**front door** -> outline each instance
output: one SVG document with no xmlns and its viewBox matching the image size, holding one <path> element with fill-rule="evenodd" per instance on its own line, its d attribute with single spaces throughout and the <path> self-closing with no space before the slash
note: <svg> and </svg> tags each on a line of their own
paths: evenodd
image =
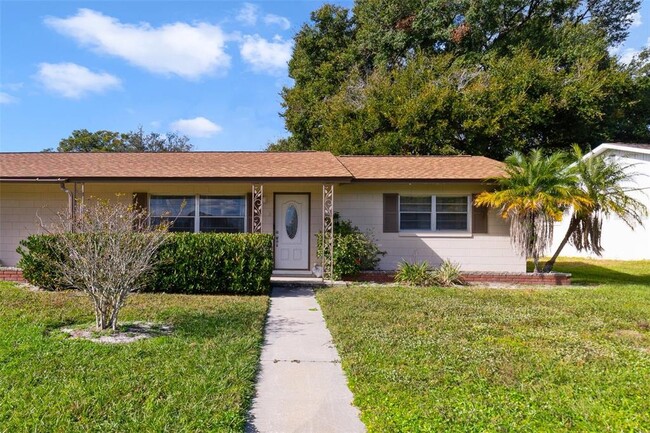
<svg viewBox="0 0 650 433">
<path fill-rule="evenodd" d="M 309 194 L 275 194 L 275 268 L 289 270 L 304 270 L 309 269 Z"/>
</svg>

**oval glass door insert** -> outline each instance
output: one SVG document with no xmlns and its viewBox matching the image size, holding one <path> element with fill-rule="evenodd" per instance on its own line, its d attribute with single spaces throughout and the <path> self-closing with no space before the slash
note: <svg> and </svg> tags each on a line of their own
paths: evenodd
<svg viewBox="0 0 650 433">
<path fill-rule="evenodd" d="M 298 226 L 298 214 L 296 209 L 294 205 L 290 205 L 287 209 L 285 217 L 285 221 L 286 231 L 289 238 L 293 240 L 296 235 Z"/>
</svg>

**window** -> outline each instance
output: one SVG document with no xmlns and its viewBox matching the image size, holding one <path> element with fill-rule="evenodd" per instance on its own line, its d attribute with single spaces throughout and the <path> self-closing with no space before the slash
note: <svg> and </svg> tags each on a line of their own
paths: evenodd
<svg viewBox="0 0 650 433">
<path fill-rule="evenodd" d="M 151 223 L 156 226 L 162 221 L 168 221 L 173 222 L 168 231 L 177 232 L 194 232 L 195 209 L 196 205 L 194 196 L 151 196 L 150 203 Z"/>
<path fill-rule="evenodd" d="M 436 208 L 436 230 L 440 231 L 447 230 L 457 230 L 464 231 L 468 229 L 468 198 L 463 196 L 459 197 L 439 197 L 434 197 Z"/>
<path fill-rule="evenodd" d="M 202 232 L 225 232 L 236 233 L 245 231 L 245 202 L 244 197 L 237 197 L 219 196 L 207 197 L 201 196 L 199 200 L 200 213 L 199 230 Z"/>
<path fill-rule="evenodd" d="M 236 233 L 245 231 L 245 221 L 246 209 L 245 198 L 241 196 L 151 196 L 150 202 L 151 224 L 159 224 L 163 219 L 173 223 L 169 231 L 182 232 L 223 232 Z"/>
<path fill-rule="evenodd" d="M 400 196 L 400 204 L 399 208 L 400 220 L 400 231 L 467 231 L 469 226 L 469 215 L 468 211 L 470 198 L 467 196 Z"/>
</svg>

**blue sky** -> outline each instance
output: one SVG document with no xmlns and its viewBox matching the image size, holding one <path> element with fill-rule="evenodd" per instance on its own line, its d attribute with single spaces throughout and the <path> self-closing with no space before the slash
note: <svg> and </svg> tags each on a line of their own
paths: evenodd
<svg viewBox="0 0 650 433">
<path fill-rule="evenodd" d="M 159 132 L 176 131 L 189 136 L 196 150 L 262 150 L 270 142 L 287 135 L 282 118 L 279 93 L 284 85 L 291 85 L 285 65 L 291 54 L 292 36 L 309 18 L 309 13 L 324 3 L 319 1 L 268 1 L 250 2 L 212 1 L 0 1 L 0 151 L 36 151 L 55 146 L 75 129 L 130 131 L 142 125 L 145 130 Z M 610 50 L 625 61 L 650 42 L 650 0 L 644 0 L 627 42 Z M 352 1 L 336 2 L 350 7 Z"/>
</svg>

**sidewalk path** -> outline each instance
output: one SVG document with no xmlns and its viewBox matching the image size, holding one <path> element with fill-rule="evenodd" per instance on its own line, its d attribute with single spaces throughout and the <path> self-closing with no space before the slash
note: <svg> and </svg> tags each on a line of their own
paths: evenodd
<svg viewBox="0 0 650 433">
<path fill-rule="evenodd" d="M 256 387 L 256 393 L 249 416 L 249 423 L 246 428 L 247 433 L 349 433 L 366 432 L 365 427 L 359 419 L 359 412 L 352 404 L 352 395 L 347 386 L 346 378 L 341 367 L 339 358 L 312 289 L 306 288 L 274 288 L 271 295 L 271 302 L 261 357 L 261 369 Z"/>
</svg>

